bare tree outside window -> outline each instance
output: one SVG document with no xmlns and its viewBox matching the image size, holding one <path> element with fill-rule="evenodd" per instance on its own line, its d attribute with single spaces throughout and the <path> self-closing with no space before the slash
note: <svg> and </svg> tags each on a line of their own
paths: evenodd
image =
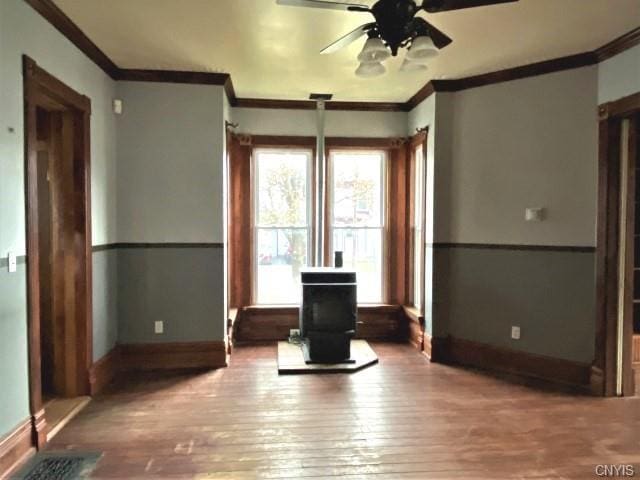
<svg viewBox="0 0 640 480">
<path fill-rule="evenodd" d="M 257 185 L 256 225 L 257 253 L 257 295 L 258 303 L 295 303 L 299 301 L 300 287 L 299 275 L 301 267 L 307 264 L 307 255 L 309 236 L 309 224 L 308 220 L 309 200 L 308 196 L 310 151 L 299 151 L 257 150 L 256 155 Z"/>
</svg>

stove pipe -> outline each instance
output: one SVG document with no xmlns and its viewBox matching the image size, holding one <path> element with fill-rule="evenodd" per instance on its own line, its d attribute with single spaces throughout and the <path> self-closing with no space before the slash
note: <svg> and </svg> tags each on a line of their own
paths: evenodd
<svg viewBox="0 0 640 480">
<path fill-rule="evenodd" d="M 316 101 L 316 114 L 317 124 L 316 147 L 316 161 L 315 176 L 317 180 L 316 185 L 317 189 L 315 198 L 316 214 L 314 221 L 315 229 L 314 248 L 314 260 L 313 264 L 316 266 L 323 266 L 324 260 L 324 246 L 322 241 L 325 224 L 326 171 L 325 134 L 324 130 L 325 124 L 325 102 L 332 98 L 332 94 L 311 94 L 310 99 Z"/>
</svg>

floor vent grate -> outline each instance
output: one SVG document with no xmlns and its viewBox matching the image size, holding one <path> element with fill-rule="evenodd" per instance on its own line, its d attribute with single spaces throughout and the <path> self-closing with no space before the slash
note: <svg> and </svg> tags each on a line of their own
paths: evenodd
<svg viewBox="0 0 640 480">
<path fill-rule="evenodd" d="M 95 467 L 101 455 L 98 453 L 84 453 L 71 451 L 69 452 L 40 452 L 23 467 L 13 478 L 23 480 L 70 480 L 87 478 Z"/>
</svg>

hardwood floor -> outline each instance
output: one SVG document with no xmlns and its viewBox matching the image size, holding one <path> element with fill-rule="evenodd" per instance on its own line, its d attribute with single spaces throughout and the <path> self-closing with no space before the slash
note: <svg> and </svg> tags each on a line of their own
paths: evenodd
<svg viewBox="0 0 640 480">
<path fill-rule="evenodd" d="M 594 471 L 596 464 L 634 464 L 636 475 L 640 472 L 640 399 L 603 399 L 567 392 L 537 388 L 474 371 L 430 363 L 411 346 L 392 344 L 373 344 L 381 362 L 356 374 L 277 376 L 276 345 L 235 348 L 228 368 L 201 374 L 136 374 L 96 398 L 54 438 L 49 448 L 104 451 L 93 477 L 97 478 L 177 478 L 238 479 L 268 478 L 377 479 L 500 479 L 597 478 Z"/>
</svg>

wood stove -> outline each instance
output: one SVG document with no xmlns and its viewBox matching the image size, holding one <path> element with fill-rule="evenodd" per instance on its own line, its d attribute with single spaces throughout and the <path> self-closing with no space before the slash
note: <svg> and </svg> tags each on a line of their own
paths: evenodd
<svg viewBox="0 0 640 480">
<path fill-rule="evenodd" d="M 356 272 L 339 268 L 306 268 L 301 271 L 302 291 L 302 302 L 299 315 L 300 329 L 300 334 L 303 339 L 303 351 L 306 362 L 321 363 L 345 363 L 351 360 L 350 343 L 355 334 L 357 319 L 357 295 Z"/>
</svg>

